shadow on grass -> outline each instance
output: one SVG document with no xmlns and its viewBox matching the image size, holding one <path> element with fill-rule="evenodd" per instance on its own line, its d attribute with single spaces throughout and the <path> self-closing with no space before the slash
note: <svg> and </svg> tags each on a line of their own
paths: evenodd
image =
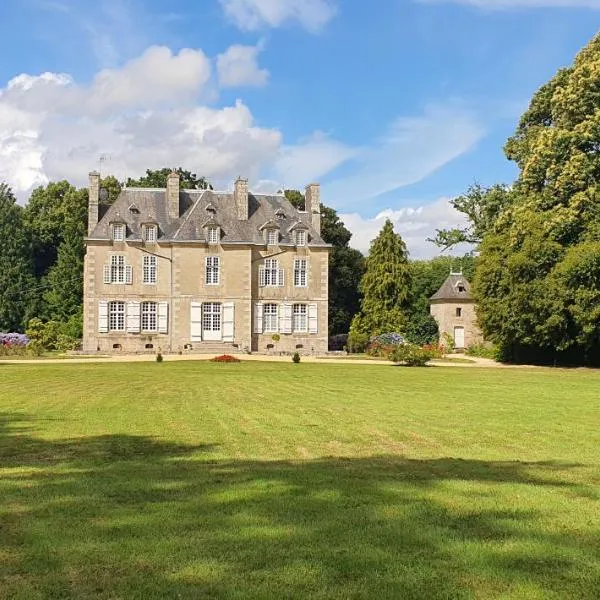
<svg viewBox="0 0 600 600">
<path fill-rule="evenodd" d="M 328 458 L 300 461 L 211 460 L 211 445 L 184 446 L 138 436 L 116 435 L 46 442 L 27 433 L 32 424 L 25 415 L 5 415 L 0 421 L 0 492 L 0 596 L 12 598 L 140 598 L 414 598 L 435 599 L 509 596 L 596 598 L 600 583 L 598 538 L 581 530 L 552 531 L 542 524 L 544 514 L 534 501 L 519 505 L 516 497 L 534 499 L 540 495 L 578 487 L 560 476 L 580 464 L 500 462 L 452 459 L 411 460 L 393 456 L 354 459 Z"/>
</svg>

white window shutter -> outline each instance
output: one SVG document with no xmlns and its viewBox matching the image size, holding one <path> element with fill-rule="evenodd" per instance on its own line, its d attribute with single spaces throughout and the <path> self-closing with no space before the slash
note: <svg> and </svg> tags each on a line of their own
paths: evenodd
<svg viewBox="0 0 600 600">
<path fill-rule="evenodd" d="M 222 340 L 225 342 L 234 342 L 234 302 L 228 302 L 223 304 L 223 335 Z"/>
<path fill-rule="evenodd" d="M 108 333 L 108 301 L 98 301 L 98 333 Z"/>
<path fill-rule="evenodd" d="M 168 310 L 169 306 L 167 302 L 158 302 L 158 333 L 168 333 Z"/>
<path fill-rule="evenodd" d="M 125 270 L 126 268 L 125 277 L 125 283 L 128 284 L 132 284 L 133 282 L 133 269 L 131 265 L 126 265 Z"/>
<path fill-rule="evenodd" d="M 317 304 L 308 304 L 308 325 L 309 333 L 318 333 L 318 308 Z"/>
<path fill-rule="evenodd" d="M 263 308 L 264 308 L 262 303 L 255 303 L 254 333 L 263 333 Z"/>
<path fill-rule="evenodd" d="M 127 333 L 140 333 L 140 302 L 136 301 L 131 301 L 127 303 Z"/>
<path fill-rule="evenodd" d="M 191 302 L 190 329 L 190 338 L 192 342 L 197 341 L 202 341 L 202 304 L 197 302 Z"/>
<path fill-rule="evenodd" d="M 283 287 L 285 284 L 285 280 L 284 282 L 285 277 L 285 273 L 284 269 L 279 269 L 278 274 L 278 285 L 279 287 Z"/>
<path fill-rule="evenodd" d="M 281 333 L 288 334 L 292 332 L 292 304 L 286 303 L 281 306 L 279 324 L 279 328 Z"/>
<path fill-rule="evenodd" d="M 263 267 L 259 267 L 259 287 L 265 287 L 266 285 L 266 277 L 265 268 Z"/>
<path fill-rule="evenodd" d="M 104 284 L 110 284 L 111 282 L 111 269 L 110 264 L 105 264 L 103 267 L 103 280 Z"/>
</svg>

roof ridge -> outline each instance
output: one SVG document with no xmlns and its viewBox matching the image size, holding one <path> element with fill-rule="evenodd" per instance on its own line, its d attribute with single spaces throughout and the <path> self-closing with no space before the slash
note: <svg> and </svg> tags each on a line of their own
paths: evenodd
<svg viewBox="0 0 600 600">
<path fill-rule="evenodd" d="M 202 190 L 200 195 L 198 197 L 194 202 L 193 206 L 189 210 L 187 216 L 181 223 L 178 229 L 174 233 L 172 237 L 174 240 L 178 236 L 184 226 L 189 220 L 205 193 L 209 191 L 212 192 L 212 190 Z"/>
</svg>

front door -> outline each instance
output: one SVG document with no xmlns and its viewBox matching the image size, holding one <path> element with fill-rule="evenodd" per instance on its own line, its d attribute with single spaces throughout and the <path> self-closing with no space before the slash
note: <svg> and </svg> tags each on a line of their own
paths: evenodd
<svg viewBox="0 0 600 600">
<path fill-rule="evenodd" d="M 464 349 L 465 345 L 465 332 L 463 327 L 454 327 L 454 335 L 455 347 L 458 349 Z"/>
<path fill-rule="evenodd" d="M 204 341 L 221 341 L 222 337 L 222 307 L 221 303 L 207 302 L 202 304 L 202 337 Z"/>
</svg>

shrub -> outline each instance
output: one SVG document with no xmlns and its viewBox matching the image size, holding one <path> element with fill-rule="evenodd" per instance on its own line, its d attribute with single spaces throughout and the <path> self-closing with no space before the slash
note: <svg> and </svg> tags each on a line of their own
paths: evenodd
<svg viewBox="0 0 600 600">
<path fill-rule="evenodd" d="M 292 357 L 292 361 L 296 364 L 300 363 L 301 359 L 300 354 L 297 352 L 295 352 Z"/>
<path fill-rule="evenodd" d="M 422 367 L 426 365 L 427 363 L 433 356 L 431 351 L 413 344 L 409 344 L 397 345 L 391 354 L 389 355 L 389 359 L 397 363 L 402 363 L 408 366 Z"/>
<path fill-rule="evenodd" d="M 469 346 L 466 350 L 466 354 L 470 356 L 499 360 L 499 349 L 495 346 L 491 344 L 481 343 L 477 343 Z"/>
<path fill-rule="evenodd" d="M 330 336 L 329 341 L 329 351 L 340 351 L 344 350 L 347 346 L 348 342 L 348 334 L 340 334 L 336 335 Z"/>
<path fill-rule="evenodd" d="M 369 335 L 352 331 L 348 334 L 347 345 L 348 352 L 353 353 L 361 353 L 365 351 L 369 342 Z"/>
<path fill-rule="evenodd" d="M 447 353 L 452 353 L 455 351 L 456 347 L 453 337 L 446 332 L 444 332 L 441 337 L 441 343 L 445 348 Z"/>
<path fill-rule="evenodd" d="M 210 358 L 211 362 L 226 363 L 237 363 L 241 362 L 239 358 L 233 357 L 235 356 L 224 354 L 226 355 L 223 355 L 217 356 L 211 359 Z"/>
<path fill-rule="evenodd" d="M 164 359 L 162 353 L 160 352 L 158 352 L 156 356 L 156 362 L 160 363 L 163 362 Z"/>
<path fill-rule="evenodd" d="M 438 344 L 427 344 L 422 346 L 423 350 L 430 352 L 432 357 L 438 359 L 444 358 L 445 350 L 445 346 Z"/>
<path fill-rule="evenodd" d="M 366 350 L 368 355 L 378 357 L 382 357 L 387 358 L 394 350 L 397 346 L 405 343 L 405 339 L 400 333 L 385 333 L 372 337 L 370 340 Z"/>
<path fill-rule="evenodd" d="M 34 318 L 29 321 L 26 332 L 27 336 L 30 340 L 31 347 L 39 352 L 56 350 L 61 351 L 75 350 L 79 345 L 79 339 L 73 335 L 78 331 L 79 327 L 78 322 L 79 317 L 76 315 L 67 322 L 63 323 L 52 320 L 45 322 L 38 318 Z"/>
</svg>

